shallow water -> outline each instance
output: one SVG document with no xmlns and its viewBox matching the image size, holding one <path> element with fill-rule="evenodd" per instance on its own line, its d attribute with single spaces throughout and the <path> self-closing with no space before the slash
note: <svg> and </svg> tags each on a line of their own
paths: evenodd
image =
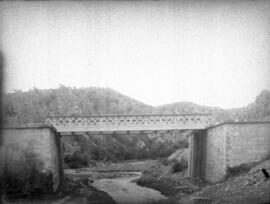
<svg viewBox="0 0 270 204">
<path fill-rule="evenodd" d="M 164 196 L 159 192 L 155 190 L 149 188 L 143 187 L 137 185 L 136 182 L 131 182 L 135 179 L 137 179 L 141 176 L 138 172 L 137 175 L 126 177 L 117 178 L 109 179 L 102 179 L 94 181 L 93 186 L 98 189 L 106 192 L 119 204 L 144 204 L 151 203 L 158 200 L 165 199 L 166 197 Z"/>
</svg>

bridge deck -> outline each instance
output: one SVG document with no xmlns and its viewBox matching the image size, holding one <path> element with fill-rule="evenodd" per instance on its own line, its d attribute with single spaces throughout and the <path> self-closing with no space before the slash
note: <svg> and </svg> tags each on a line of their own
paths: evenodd
<svg viewBox="0 0 270 204">
<path fill-rule="evenodd" d="M 80 116 L 68 117 L 64 116 L 52 117 L 46 119 L 46 124 L 55 127 L 58 132 L 102 132 L 137 131 L 154 131 L 173 130 L 196 129 L 204 129 L 212 124 L 213 124 L 213 115 L 205 114 L 182 114 L 180 115 L 117 115 L 95 116 Z"/>
</svg>

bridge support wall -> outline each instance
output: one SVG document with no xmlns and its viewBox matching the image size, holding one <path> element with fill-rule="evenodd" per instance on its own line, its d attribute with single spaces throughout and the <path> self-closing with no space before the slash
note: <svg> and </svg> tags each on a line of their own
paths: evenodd
<svg viewBox="0 0 270 204">
<path fill-rule="evenodd" d="M 270 122 L 230 122 L 226 123 L 223 123 L 209 128 L 205 130 L 205 134 L 196 134 L 190 138 L 190 168 L 189 173 L 190 177 L 198 177 L 210 182 L 217 182 L 222 180 L 226 177 L 229 168 L 233 168 L 243 164 L 248 164 L 261 161 L 270 155 Z M 198 144 L 203 147 L 198 148 Z"/>
<path fill-rule="evenodd" d="M 53 177 L 53 189 L 57 190 L 62 180 L 63 176 L 63 165 L 62 161 L 60 139 L 57 132 L 53 129 L 43 125 L 39 126 L 35 125 L 36 126 L 27 126 L 7 127 L 2 130 L 2 137 L 3 141 L 2 146 L 0 150 L 0 176 L 5 176 L 5 171 L 9 174 L 15 174 L 17 173 L 22 175 L 22 170 L 28 169 L 29 165 L 34 164 L 38 167 L 38 170 L 42 173 L 52 173 Z"/>
<path fill-rule="evenodd" d="M 188 176 L 191 177 L 196 177 L 200 178 L 204 177 L 205 173 L 205 160 L 206 142 L 206 131 L 204 130 L 197 130 L 190 136 L 189 141 L 189 148 L 190 154 L 189 159 L 189 163 L 188 168 L 189 166 L 188 172 Z"/>
</svg>

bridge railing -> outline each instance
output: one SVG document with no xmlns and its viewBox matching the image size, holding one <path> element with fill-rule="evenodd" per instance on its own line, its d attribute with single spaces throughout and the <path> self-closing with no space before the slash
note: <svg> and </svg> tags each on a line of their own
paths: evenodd
<svg viewBox="0 0 270 204">
<path fill-rule="evenodd" d="M 60 116 L 47 118 L 45 124 L 54 126 L 58 130 L 63 132 L 68 131 L 103 131 L 140 130 L 144 130 L 177 129 L 202 129 L 207 127 L 213 124 L 214 119 L 213 115 L 205 114 L 183 114 L 179 115 L 117 115 L 95 116 L 74 116 L 68 117 L 66 116 L 62 117 Z"/>
</svg>

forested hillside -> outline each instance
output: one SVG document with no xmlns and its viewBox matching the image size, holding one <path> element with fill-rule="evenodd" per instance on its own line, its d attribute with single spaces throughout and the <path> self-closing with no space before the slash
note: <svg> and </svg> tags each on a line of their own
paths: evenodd
<svg viewBox="0 0 270 204">
<path fill-rule="evenodd" d="M 114 114 L 143 114 L 152 113 L 153 107 L 147 105 L 128 97 L 108 88 L 98 88 L 94 87 L 88 88 L 81 88 L 79 89 L 62 86 L 57 89 L 40 90 L 35 88 L 27 92 L 17 91 L 14 93 L 7 94 L 3 97 L 4 101 L 4 106 L 5 122 L 10 123 L 22 124 L 29 123 L 43 123 L 46 117 L 60 115 L 62 116 L 67 115 L 69 116 L 74 115 L 91 115 Z"/>
<path fill-rule="evenodd" d="M 5 123 L 12 124 L 43 123 L 46 117 L 60 115 L 91 115 L 114 114 L 171 114 L 194 113 L 208 113 L 217 115 L 217 119 L 221 121 L 226 120 L 258 121 L 263 120 L 270 120 L 270 92 L 265 90 L 258 95 L 255 102 L 246 107 L 227 110 L 215 107 L 208 107 L 202 106 L 189 102 L 183 102 L 154 107 L 142 103 L 108 88 L 72 88 L 61 86 L 57 89 L 41 90 L 35 88 L 26 92 L 18 91 L 7 94 L 3 97 L 4 107 L 4 116 Z M 114 135 L 72 136 L 63 138 L 65 158 L 66 164 L 74 167 L 79 166 L 75 161 L 82 161 L 79 165 L 91 162 L 103 160 L 104 161 L 117 161 L 133 159 L 145 159 L 169 156 L 172 153 L 177 149 L 188 146 L 187 136 L 191 132 L 180 133 L 170 133 L 126 135 Z"/>
</svg>

